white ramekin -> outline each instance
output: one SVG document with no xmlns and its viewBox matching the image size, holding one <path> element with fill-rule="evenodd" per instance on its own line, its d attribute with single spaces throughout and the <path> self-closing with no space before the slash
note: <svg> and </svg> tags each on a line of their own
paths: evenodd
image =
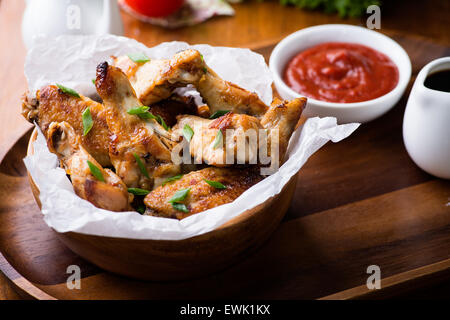
<svg viewBox="0 0 450 320">
<path fill-rule="evenodd" d="M 291 99 L 302 96 L 290 88 L 282 79 L 282 75 L 288 62 L 297 54 L 306 49 L 324 42 L 344 42 L 357 43 L 370 47 L 387 55 L 396 65 L 399 71 L 399 80 L 397 85 L 392 91 L 378 98 L 362 102 L 352 103 L 339 103 L 327 102 L 309 98 L 304 114 L 308 117 L 319 116 L 332 116 L 337 118 L 339 123 L 358 122 L 368 122 L 382 115 L 391 109 L 399 100 L 403 94 L 411 77 L 411 63 L 408 55 L 400 45 L 385 35 L 362 27 L 337 24 L 328 24 L 302 29 L 284 38 L 274 49 L 271 55 L 269 65 L 274 77 L 274 85 L 283 99 Z"/>
</svg>

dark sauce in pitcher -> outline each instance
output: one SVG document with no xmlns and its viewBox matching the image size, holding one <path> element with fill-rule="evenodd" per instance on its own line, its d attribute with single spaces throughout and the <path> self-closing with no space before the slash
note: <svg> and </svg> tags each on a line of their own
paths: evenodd
<svg viewBox="0 0 450 320">
<path fill-rule="evenodd" d="M 431 74 L 425 79 L 424 84 L 427 88 L 440 91 L 446 92 L 450 92 L 450 70 L 442 70 L 444 71 L 439 71 Z"/>
</svg>

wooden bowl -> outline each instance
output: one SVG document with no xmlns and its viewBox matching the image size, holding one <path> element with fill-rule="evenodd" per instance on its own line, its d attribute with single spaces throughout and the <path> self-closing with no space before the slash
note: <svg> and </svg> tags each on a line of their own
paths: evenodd
<svg viewBox="0 0 450 320">
<path fill-rule="evenodd" d="M 276 228 L 285 214 L 290 204 L 295 188 L 297 175 L 294 175 L 284 187 L 281 193 L 274 197 L 234 218 L 217 229 L 201 235 L 182 240 L 141 240 L 90 235 L 73 232 L 61 233 L 56 232 L 60 240 L 75 253 L 101 268 L 114 273 L 138 279 L 161 281 L 189 279 L 206 275 L 215 272 L 242 260 L 264 242 Z M 30 185 L 35 199 L 40 208 L 39 190 L 32 178 L 28 173 Z M 36 128 L 32 134 L 28 145 L 27 154 L 30 155 L 34 153 L 32 142 L 38 137 Z"/>
</svg>

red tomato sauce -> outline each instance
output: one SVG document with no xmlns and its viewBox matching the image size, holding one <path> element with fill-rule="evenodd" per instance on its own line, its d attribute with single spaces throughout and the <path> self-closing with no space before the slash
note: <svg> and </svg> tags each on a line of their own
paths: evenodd
<svg viewBox="0 0 450 320">
<path fill-rule="evenodd" d="M 368 47 L 359 44 L 331 42 L 318 45 L 301 52 L 288 63 L 284 73 L 284 81 L 295 91 L 308 97 L 323 101 L 345 103 L 367 101 L 381 96 L 391 91 L 398 84 L 399 74 L 397 66 L 384 54 Z"/>
</svg>

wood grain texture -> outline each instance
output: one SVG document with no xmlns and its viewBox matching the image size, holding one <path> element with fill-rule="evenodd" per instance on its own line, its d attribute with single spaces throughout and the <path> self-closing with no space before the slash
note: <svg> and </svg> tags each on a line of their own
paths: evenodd
<svg viewBox="0 0 450 320">
<path fill-rule="evenodd" d="M 450 267 L 450 258 L 430 265 L 401 273 L 382 279 L 381 284 L 383 293 L 381 296 L 377 290 L 371 290 L 367 288 L 367 285 L 363 285 L 346 290 L 321 298 L 321 300 L 341 300 L 350 299 L 356 297 L 359 299 L 369 299 L 401 297 L 411 291 L 411 287 L 426 287 L 430 278 L 435 282 L 442 280 L 443 285 L 448 277 L 448 271 Z M 438 297 L 442 298 L 446 297 L 450 297 L 450 293 L 442 291 L 440 296 L 434 292 L 426 299 L 431 299 L 434 297 Z"/>
<path fill-rule="evenodd" d="M 15 291 L 11 285 L 9 280 L 6 276 L 1 273 L 0 274 L 0 297 L 5 300 L 20 300 L 22 297 Z"/>
<path fill-rule="evenodd" d="M 188 296 L 192 298 L 207 299 L 232 297 L 237 298 L 279 298 L 290 299 L 323 297 L 340 290 L 364 284 L 367 277 L 365 270 L 369 264 L 378 264 L 381 268 L 383 278 L 448 259 L 449 223 L 446 204 L 449 187 L 447 182 L 436 180 L 297 219 L 285 222 L 276 231 L 267 244 L 236 265 L 222 272 L 200 279 L 181 282 L 163 283 L 145 283 L 118 277 L 97 270 L 64 247 L 49 228 L 45 226 L 36 204 L 24 214 L 12 216 L 12 221 L 1 220 L 0 241 L 1 251 L 16 270 L 37 287 L 52 296 L 68 299 L 87 298 L 133 298 L 137 299 L 182 298 Z M 69 264 L 78 264 L 82 271 L 82 290 L 68 290 L 65 285 L 66 269 Z M 6 185 L 16 184 L 18 190 L 27 190 L 27 183 L 25 178 L 13 178 Z M 24 226 L 23 232 L 8 232 L 5 228 L 17 229 L 17 225 Z M 4 207 L 0 207 L 2 217 L 7 212 Z M 449 264 L 440 266 L 448 271 Z M 2 185 L 8 182 L 2 177 Z M 33 200 L 29 194 L 30 207 Z"/>
<path fill-rule="evenodd" d="M 450 220 L 448 203 L 450 196 L 450 182 L 434 178 L 421 172 L 408 158 L 399 133 L 405 100 L 402 100 L 394 109 L 378 120 L 363 126 L 353 135 L 339 144 L 329 144 L 317 153 L 300 172 L 294 198 L 284 221 L 267 242 L 240 262 L 223 271 L 197 279 L 180 282 L 142 282 L 118 277 L 100 270 L 77 256 L 61 244 L 53 232 L 45 224 L 31 194 L 20 159 L 24 156 L 29 136 L 24 136 L 7 155 L 0 166 L 0 195 L 4 195 L 0 205 L 0 249 L 6 260 L 1 266 L 17 286 L 27 286 L 14 279 L 27 282 L 50 297 L 69 299 L 182 299 L 188 296 L 193 299 L 236 298 L 285 299 L 320 298 L 373 298 L 390 296 L 397 292 L 403 292 L 412 286 L 418 287 L 446 279 L 450 276 L 450 253 L 447 246 L 450 241 Z M 410 37 L 394 35 L 408 51 L 414 61 L 427 61 L 423 56 L 446 55 L 448 48 Z M 364 285 L 367 278 L 366 267 L 373 264 L 380 266 L 386 289 L 370 293 Z M 66 269 L 69 264 L 79 264 L 83 277 L 81 290 L 68 290 L 65 283 Z M 266 47 L 260 50 L 267 57 L 272 48 Z M 20 199 L 20 209 L 15 199 Z"/>
<path fill-rule="evenodd" d="M 361 128 L 348 140 L 336 145 L 329 145 L 313 157 L 303 169 L 297 185 L 297 195 L 286 218 L 295 221 L 300 217 L 311 218 L 318 212 L 373 197 L 391 194 L 413 185 L 426 186 L 435 179 L 418 170 L 407 157 L 402 146 L 399 126 L 405 99 L 398 106 L 385 116 Z M 200 25 L 179 30 L 168 30 L 140 23 L 123 12 L 126 34 L 139 40 L 150 46 L 163 41 L 180 40 L 196 43 L 259 48 L 280 39 L 289 33 L 308 26 L 325 23 L 339 23 L 362 24 L 362 19 L 341 19 L 337 16 L 282 7 L 275 1 L 251 1 L 235 6 L 237 17 L 218 17 Z M 0 177 L 2 187 L 8 185 L 8 189 L 2 189 L 0 195 L 5 191 L 18 191 L 17 195 L 29 210 L 22 219 L 32 219 L 27 224 L 37 228 L 39 236 L 25 236 L 15 233 L 11 241 L 6 242 L 8 247 L 19 246 L 28 257 L 11 261 L 33 281 L 56 295 L 66 276 L 65 267 L 69 263 L 81 264 L 86 285 L 106 283 L 110 278 L 66 249 L 48 230 L 31 198 L 31 192 L 24 178 L 25 171 L 21 161 L 27 140 L 25 136 L 8 156 L 9 161 L 2 161 Z M 425 1 L 414 0 L 410 1 L 386 1 L 382 11 L 382 32 L 397 30 L 396 39 L 400 41 L 409 54 L 413 62 L 413 72 L 417 72 L 424 64 L 436 57 L 450 54 L 445 44 L 450 45 L 450 29 L 446 27 L 450 13 L 450 2 L 437 0 Z M 2 46 L 0 53 L 0 122 L 0 160 L 30 126 L 20 117 L 18 100 L 26 87 L 23 71 L 25 51 L 21 41 L 20 24 L 24 6 L 24 0 L 0 0 L 0 39 Z M 388 275 L 416 266 L 407 257 L 407 252 L 398 252 L 399 262 L 392 261 Z M 18 297 L 10 289 L 9 282 L 0 277 L 0 299 Z M 65 297 L 98 297 L 94 287 L 84 288 L 82 293 L 72 292 Z M 345 162 L 354 159 L 349 156 L 344 162 L 334 154 L 343 150 L 359 159 L 353 166 Z M 159 286 L 149 287 L 142 285 L 135 296 L 145 293 L 150 297 L 149 291 L 158 290 Z M 285 238 L 295 242 L 301 239 L 301 230 L 294 231 Z M 439 236 L 429 231 L 423 237 L 422 241 L 439 241 Z M 258 265 L 253 265 L 257 273 L 249 282 L 265 274 L 266 269 Z M 393 242 L 378 250 L 389 252 L 397 244 Z M 3 205 L 0 212 L 15 212 L 13 206 Z M 9 263 L 1 256 L 0 268 L 5 271 Z M 20 282 L 23 289 L 35 286 L 24 279 Z M 322 282 L 319 277 L 308 281 L 319 287 Z M 264 289 L 266 294 L 277 284 L 273 282 Z M 48 259 L 57 259 L 59 264 L 44 264 Z M 131 284 L 127 282 L 118 287 L 128 291 Z M 311 297 L 307 292 L 297 292 L 298 297 Z M 46 247 L 53 248 L 50 255 L 41 250 Z M 202 284 L 190 283 L 198 292 Z M 412 39 L 405 32 L 423 36 Z M 430 254 L 424 250 L 425 257 L 418 261 L 424 262 Z M 280 285 L 285 287 L 290 281 L 286 278 Z M 161 296 L 170 296 L 170 287 Z M 270 55 L 270 46 L 262 50 Z M 352 285 L 345 278 L 340 282 Z M 35 247 L 27 246 L 28 242 L 35 243 Z M 439 250 L 430 245 L 427 250 Z M 370 178 L 365 174 L 365 170 L 370 171 Z M 355 183 L 361 184 L 361 188 L 354 187 Z M 386 150 L 389 157 L 383 158 Z M 327 262 L 315 257 L 318 262 Z M 227 284 L 224 277 L 221 284 Z M 409 201 L 407 196 L 401 201 Z M 17 222 L 11 221 L 11 227 Z M 423 37 L 432 38 L 433 42 Z M 428 279 L 427 284 L 434 282 Z M 414 289 L 410 286 L 406 291 Z M 407 237 L 403 244 L 408 243 Z"/>
</svg>

